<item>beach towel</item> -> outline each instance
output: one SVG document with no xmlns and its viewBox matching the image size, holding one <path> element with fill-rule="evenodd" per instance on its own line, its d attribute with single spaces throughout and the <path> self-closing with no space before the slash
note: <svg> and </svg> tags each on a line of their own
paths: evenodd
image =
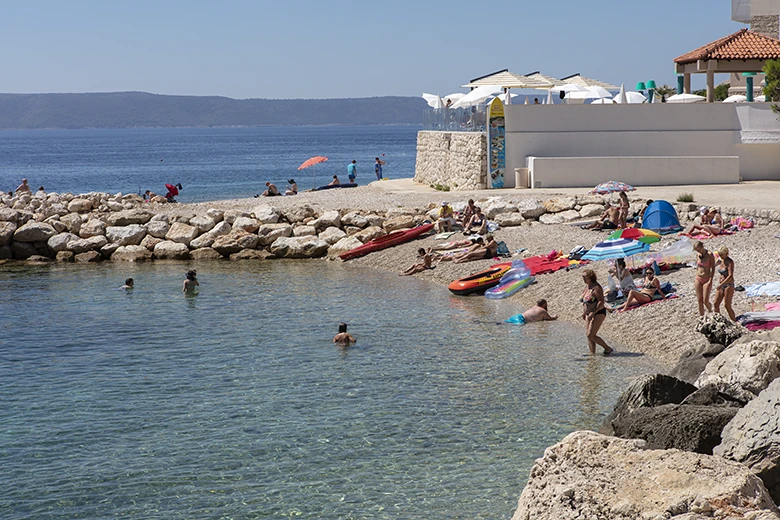
<svg viewBox="0 0 780 520">
<path fill-rule="evenodd" d="M 684 233 L 680 233 L 681 236 L 686 236 L 692 239 L 697 240 L 705 240 L 710 239 L 715 237 L 708 234 L 703 233 L 695 235 L 691 234 Z M 714 235 L 717 236 L 732 235 L 736 232 L 724 229 L 719 235 Z"/>
<path fill-rule="evenodd" d="M 765 282 L 744 287 L 748 297 L 754 297 L 762 295 L 771 296 L 780 296 L 780 282 Z"/>
<path fill-rule="evenodd" d="M 633 310 L 642 307 L 662 302 L 667 300 L 679 298 L 683 296 L 674 292 L 673 294 L 667 295 L 666 298 L 655 297 L 654 299 L 646 303 L 639 304 L 633 305 L 629 307 L 623 311 L 617 311 L 620 312 L 625 312 Z"/>
<path fill-rule="evenodd" d="M 780 321 L 769 321 L 767 322 L 756 322 L 748 323 L 744 325 L 747 329 L 751 331 L 772 330 L 780 326 Z"/>
<path fill-rule="evenodd" d="M 437 234 L 432 238 L 435 240 L 445 240 L 455 234 L 455 232 L 445 232 Z"/>
<path fill-rule="evenodd" d="M 769 303 L 765 304 L 765 309 L 768 311 L 780 311 L 780 302 L 775 302 L 777 303 Z"/>
<path fill-rule="evenodd" d="M 541 255 L 522 259 L 531 271 L 531 275 L 548 274 L 569 267 L 570 262 L 568 258 L 558 258 L 550 259 L 548 255 Z"/>
</svg>

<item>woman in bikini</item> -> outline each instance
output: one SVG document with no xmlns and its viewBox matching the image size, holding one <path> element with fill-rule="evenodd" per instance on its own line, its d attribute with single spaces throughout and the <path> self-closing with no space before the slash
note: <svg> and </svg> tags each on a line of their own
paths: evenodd
<svg viewBox="0 0 780 520">
<path fill-rule="evenodd" d="M 691 224 L 684 234 L 692 234 L 697 231 L 699 231 L 706 235 L 715 236 L 722 234 L 724 227 L 724 222 L 719 212 L 716 208 L 711 208 L 701 215 L 701 224 Z"/>
<path fill-rule="evenodd" d="M 729 317 L 732 321 L 736 321 L 735 313 L 732 308 L 732 301 L 735 290 L 734 271 L 734 262 L 729 255 L 729 249 L 724 246 L 718 250 L 719 256 L 717 272 L 720 276 L 719 283 L 716 289 L 716 293 L 714 307 L 716 313 L 720 313 L 720 305 L 722 301 Z"/>
<path fill-rule="evenodd" d="M 714 268 L 714 259 L 712 253 L 706 250 L 701 241 L 696 241 L 693 246 L 693 250 L 697 253 L 697 266 L 695 281 L 694 285 L 698 303 L 698 309 L 701 316 L 705 315 L 705 306 L 708 313 L 713 311 L 710 301 L 710 294 L 712 286 L 712 280 Z"/>
<path fill-rule="evenodd" d="M 471 218 L 464 232 L 465 235 L 472 234 L 478 234 L 483 235 L 487 230 L 487 219 L 482 212 L 481 208 L 477 207 L 476 206 L 475 213 Z"/>
<path fill-rule="evenodd" d="M 620 202 L 619 205 L 619 209 L 618 224 L 619 228 L 624 229 L 627 227 L 627 220 L 630 207 L 630 203 L 626 193 L 621 191 L 619 195 Z"/>
<path fill-rule="evenodd" d="M 626 302 L 619 308 L 616 310 L 624 311 L 633 305 L 649 303 L 656 294 L 661 296 L 663 299 L 664 295 L 660 288 L 660 282 L 656 277 L 652 266 L 645 269 L 645 276 L 642 290 L 630 290 Z M 612 309 L 610 312 L 614 311 L 616 309 Z"/>
<path fill-rule="evenodd" d="M 607 313 L 604 300 L 603 288 L 597 281 L 596 273 L 592 269 L 588 269 L 583 272 L 582 276 L 587 288 L 583 292 L 581 300 L 583 304 L 583 312 L 582 316 L 586 323 L 586 329 L 589 349 L 591 354 L 595 354 L 597 344 L 604 348 L 604 355 L 612 354 L 613 350 L 602 338 L 598 336 L 598 332 L 603 323 Z"/>
</svg>

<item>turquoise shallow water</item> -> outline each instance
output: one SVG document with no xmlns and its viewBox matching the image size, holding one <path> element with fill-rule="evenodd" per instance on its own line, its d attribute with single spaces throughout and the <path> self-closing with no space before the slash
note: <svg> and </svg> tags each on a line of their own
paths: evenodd
<svg viewBox="0 0 780 520">
<path fill-rule="evenodd" d="M 443 287 L 392 274 L 313 261 L 254 263 L 198 263 L 201 294 L 188 299 L 179 292 L 187 264 L 0 266 L 0 378 L 4 403 L 0 410 L 0 517 L 5 519 L 114 518 L 422 518 L 509 519 L 533 461 L 548 446 L 575 429 L 596 428 L 628 380 L 655 367 L 643 357 L 587 358 L 582 329 L 568 323 L 551 323 L 519 327 L 491 324 L 518 311 L 514 301 L 451 297 Z M 339 321 L 347 321 L 358 345 L 344 350 L 330 343 Z M 130 275 L 138 286 L 131 294 L 116 289 Z"/>
</svg>

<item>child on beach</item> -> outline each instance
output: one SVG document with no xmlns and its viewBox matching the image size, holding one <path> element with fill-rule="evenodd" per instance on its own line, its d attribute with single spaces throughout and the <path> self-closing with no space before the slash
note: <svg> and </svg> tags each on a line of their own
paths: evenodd
<svg viewBox="0 0 780 520">
<path fill-rule="evenodd" d="M 401 273 L 398 274 L 401 276 L 406 276 L 421 272 L 433 268 L 432 263 L 434 256 L 433 252 L 428 252 L 423 248 L 418 248 L 418 258 L 422 259 L 420 262 L 414 264 Z"/>
<path fill-rule="evenodd" d="M 347 324 L 344 322 L 340 323 L 338 328 L 338 332 L 334 338 L 332 343 L 342 344 L 340 345 L 345 346 L 356 342 L 355 338 L 347 332 Z"/>
<path fill-rule="evenodd" d="M 187 272 L 186 277 L 183 284 L 183 292 L 187 295 L 195 295 L 197 290 L 196 287 L 198 287 L 199 283 L 197 279 L 197 274 L 196 270 L 191 270 Z"/>
</svg>

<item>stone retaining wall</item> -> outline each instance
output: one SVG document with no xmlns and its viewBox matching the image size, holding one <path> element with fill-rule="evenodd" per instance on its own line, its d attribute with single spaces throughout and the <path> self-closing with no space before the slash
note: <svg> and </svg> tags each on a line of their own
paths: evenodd
<svg viewBox="0 0 780 520">
<path fill-rule="evenodd" d="M 485 189 L 487 180 L 487 134 L 475 132 L 450 132 L 418 131 L 416 167 L 414 180 L 422 184 L 445 187 L 452 191 Z"/>
</svg>

